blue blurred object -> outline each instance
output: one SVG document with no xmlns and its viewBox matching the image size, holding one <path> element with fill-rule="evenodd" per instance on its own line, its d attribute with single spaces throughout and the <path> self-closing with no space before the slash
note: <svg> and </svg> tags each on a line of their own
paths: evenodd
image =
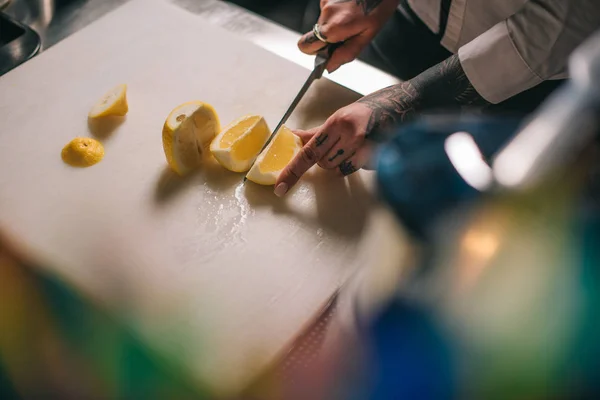
<svg viewBox="0 0 600 400">
<path fill-rule="evenodd" d="M 376 159 L 380 195 L 401 223 L 426 242 L 426 254 L 395 298 L 372 319 L 359 315 L 357 320 L 370 321 L 362 332 L 368 348 L 371 376 L 367 384 L 371 399 L 429 398 L 493 399 L 600 398 L 600 324 L 597 311 L 600 306 L 600 156 L 600 32 L 585 43 L 571 58 L 572 81 L 560 88 L 528 121 L 512 118 L 494 118 L 482 116 L 429 116 L 399 129 L 393 139 L 382 147 Z"/>
<path fill-rule="evenodd" d="M 489 164 L 492 157 L 516 132 L 522 120 L 515 117 L 504 118 L 469 115 L 449 115 L 445 116 L 426 116 L 416 122 L 400 127 L 392 140 L 381 147 L 376 157 L 379 189 L 383 197 L 403 223 L 419 237 L 426 238 L 433 221 L 447 210 L 460 203 L 474 199 L 480 194 L 480 190 L 470 185 L 457 170 L 449 158 L 445 145 L 449 136 L 458 132 L 464 132 L 472 137 L 485 163 Z"/>
<path fill-rule="evenodd" d="M 370 364 L 376 366 L 375 371 L 371 378 L 368 398 L 372 400 L 382 400 L 401 399 L 442 400 L 456 398 L 456 372 L 454 364 L 455 360 L 451 353 L 452 344 L 448 337 L 443 335 L 435 319 L 421 308 L 407 301 L 397 301 L 387 308 L 374 325 L 367 327 L 365 334 L 370 344 Z"/>
</svg>

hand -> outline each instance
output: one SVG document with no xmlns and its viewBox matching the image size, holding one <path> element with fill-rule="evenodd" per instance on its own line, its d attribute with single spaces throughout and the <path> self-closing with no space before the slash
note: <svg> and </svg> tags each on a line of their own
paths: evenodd
<svg viewBox="0 0 600 400">
<path fill-rule="evenodd" d="M 303 148 L 281 173 L 275 185 L 275 194 L 282 197 L 288 190 L 294 186 L 303 174 L 316 164 L 326 169 L 336 169 L 341 176 L 346 176 L 351 174 L 364 166 L 369 161 L 371 150 L 369 143 L 365 140 L 368 132 L 368 128 L 373 112 L 368 106 L 357 102 L 343 108 L 334 113 L 322 126 L 306 131 L 294 131 L 305 143 Z"/>
<path fill-rule="evenodd" d="M 379 90 L 362 98 L 356 102 L 337 111 L 321 126 L 308 131 L 296 131 L 306 145 L 281 173 L 275 185 L 275 194 L 281 196 L 294 186 L 304 173 L 317 163 L 322 167 L 328 169 L 338 169 L 341 175 L 349 175 L 365 165 L 370 156 L 368 137 L 373 138 L 404 122 L 411 120 L 424 110 L 437 108 L 454 109 L 466 106 L 484 107 L 490 104 L 473 87 L 461 66 L 458 55 L 453 55 L 444 61 L 430 68 L 411 80 Z"/>
<path fill-rule="evenodd" d="M 373 39 L 387 20 L 392 16 L 398 5 L 399 0 L 321 0 L 321 14 L 318 22 L 321 34 L 329 43 L 345 42 L 340 48 L 335 51 L 327 66 L 327 70 L 331 73 L 342 65 L 355 59 L 366 45 Z M 298 44 L 301 51 L 307 54 L 315 54 L 326 45 L 318 39 L 312 31 L 302 37 Z"/>
<path fill-rule="evenodd" d="M 308 170 L 316 164 L 326 169 L 337 169 L 340 176 L 346 176 L 351 174 L 364 166 L 370 158 L 371 147 L 367 137 L 377 137 L 381 133 L 397 124 L 412 118 L 419 102 L 419 98 L 410 81 L 386 88 L 366 96 L 354 103 L 340 109 L 331 116 L 322 126 L 314 128 L 308 131 L 294 131 L 302 140 L 305 144 L 303 148 L 281 173 L 275 185 L 275 194 L 280 197 L 287 193 Z"/>
</svg>

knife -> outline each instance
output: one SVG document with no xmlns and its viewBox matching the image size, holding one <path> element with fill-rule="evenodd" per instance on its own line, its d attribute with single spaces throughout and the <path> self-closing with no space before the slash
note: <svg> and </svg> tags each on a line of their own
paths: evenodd
<svg viewBox="0 0 600 400">
<path fill-rule="evenodd" d="M 331 57 L 333 53 L 342 43 L 333 43 L 326 46 L 317 53 L 313 70 L 298 93 L 270 136 L 258 154 L 260 155 L 272 141 L 278 131 L 291 115 L 314 81 L 321 78 L 326 68 L 327 63 Z M 258 158 L 256 158 L 250 167 L 251 169 Z M 247 182 L 247 178 L 245 175 L 243 182 Z"/>
</svg>

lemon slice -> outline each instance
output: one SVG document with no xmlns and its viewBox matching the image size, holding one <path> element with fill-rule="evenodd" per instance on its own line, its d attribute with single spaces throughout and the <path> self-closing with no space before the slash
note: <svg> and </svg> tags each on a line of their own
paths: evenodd
<svg viewBox="0 0 600 400">
<path fill-rule="evenodd" d="M 104 156 L 104 149 L 101 143 L 94 139 L 78 137 L 74 139 L 65 146 L 62 151 L 61 156 L 64 162 L 72 166 L 79 167 L 89 167 L 101 161 Z"/>
<path fill-rule="evenodd" d="M 180 175 L 184 175 L 195 169 L 200 165 L 209 145 L 220 129 L 220 123 L 217 113 L 211 105 L 200 101 L 192 101 L 178 106 L 170 113 L 165 122 L 162 133 L 163 147 L 169 166 Z"/>
<path fill-rule="evenodd" d="M 112 89 L 101 98 L 93 107 L 89 113 L 89 118 L 98 118 L 110 116 L 124 116 L 128 113 L 127 90 L 127 85 L 123 84 Z"/>
<path fill-rule="evenodd" d="M 256 162 L 247 174 L 247 179 L 262 185 L 273 185 L 276 181 L 282 171 L 301 149 L 303 145 L 301 139 L 297 136 L 288 128 L 284 126 L 278 131 L 275 137 L 269 145 L 258 157 Z"/>
<path fill-rule="evenodd" d="M 246 172 L 251 166 L 260 151 L 268 139 L 271 133 L 263 117 L 254 115 L 247 115 L 231 123 L 215 138 L 210 147 L 211 152 L 215 158 L 222 166 L 231 171 L 236 172 Z"/>
</svg>

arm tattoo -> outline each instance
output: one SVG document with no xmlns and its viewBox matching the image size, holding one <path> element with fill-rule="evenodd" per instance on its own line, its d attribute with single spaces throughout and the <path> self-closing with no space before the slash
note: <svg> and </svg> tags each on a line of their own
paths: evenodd
<svg viewBox="0 0 600 400">
<path fill-rule="evenodd" d="M 464 106 L 476 106 L 485 107 L 489 104 L 475 89 L 464 72 L 457 55 L 453 55 L 444 61 L 430 68 L 411 80 L 381 90 L 362 98 L 358 102 L 364 104 L 373 111 L 367 126 L 367 134 L 376 134 L 385 129 L 409 120 L 425 109 L 447 108 L 458 108 Z"/>
<path fill-rule="evenodd" d="M 361 99 L 357 102 L 364 104 L 373 111 L 368 122 L 366 130 L 368 134 L 376 133 L 383 129 L 397 125 L 398 123 L 407 121 L 411 119 L 415 116 L 415 109 L 418 102 L 418 94 L 413 86 L 408 81 L 403 83 L 385 88 Z"/>
<path fill-rule="evenodd" d="M 383 0 L 334 0 L 331 2 L 335 4 L 340 3 L 355 2 L 357 6 L 361 7 L 362 10 L 364 15 L 366 16 L 368 15 L 381 4 Z"/>
<path fill-rule="evenodd" d="M 446 101 L 454 101 L 457 106 L 486 106 L 490 104 L 476 91 L 466 75 L 460 63 L 458 55 L 453 55 L 444 61 L 421 74 L 413 80 L 415 84 L 420 86 L 425 92 L 425 88 L 429 86 L 429 93 L 434 92 L 442 88 L 449 91 Z M 428 82 L 437 83 L 437 85 L 432 85 Z M 446 102 L 439 104 L 442 106 L 446 105 Z"/>
</svg>

